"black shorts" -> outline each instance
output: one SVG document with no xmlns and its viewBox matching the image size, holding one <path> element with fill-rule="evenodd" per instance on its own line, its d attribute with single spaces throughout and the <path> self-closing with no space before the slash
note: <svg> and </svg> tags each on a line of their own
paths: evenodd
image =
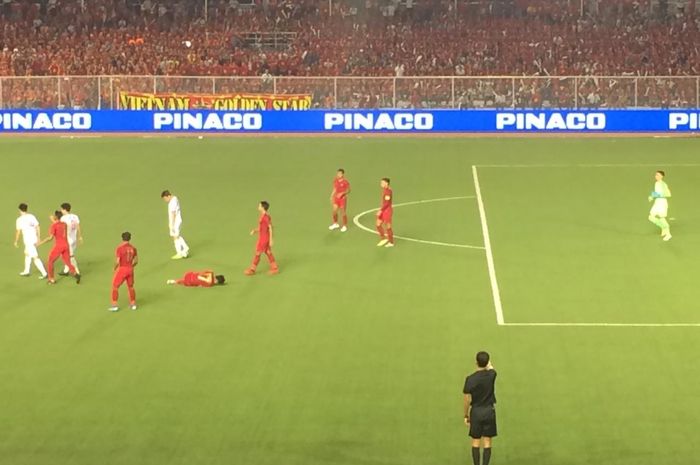
<svg viewBox="0 0 700 465">
<path fill-rule="evenodd" d="M 478 439 L 484 437 L 497 437 L 497 428 L 495 407 L 480 407 L 478 408 L 472 408 L 470 416 L 470 427 L 469 434 L 471 438 Z"/>
</svg>

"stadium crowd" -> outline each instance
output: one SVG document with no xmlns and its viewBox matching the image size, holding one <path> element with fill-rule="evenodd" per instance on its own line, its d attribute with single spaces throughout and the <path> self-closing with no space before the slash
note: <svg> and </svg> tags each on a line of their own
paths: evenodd
<svg viewBox="0 0 700 465">
<path fill-rule="evenodd" d="M 456 106 L 560 105 L 631 105 L 634 92 L 633 83 L 610 79 L 528 81 L 526 77 L 569 76 L 687 76 L 700 74 L 700 23 L 692 9 L 681 10 L 669 5 L 664 11 L 647 0 L 524 0 L 331 0 L 209 0 L 206 13 L 203 1 L 179 0 L 0 0 L 0 76 L 39 76 L 158 75 L 164 85 L 157 90 L 205 92 L 212 89 L 174 76 L 222 76 L 249 77 L 250 82 L 219 80 L 216 91 L 271 92 L 273 75 L 279 92 L 306 92 L 313 87 L 315 105 L 370 107 L 388 105 L 405 107 L 447 105 L 452 98 Z M 661 81 L 641 91 L 651 105 L 677 105 L 697 99 L 695 81 Z M 9 81 L 2 87 L 3 104 L 34 107 L 53 105 L 62 97 L 36 89 L 36 85 Z M 114 89 L 87 89 L 85 79 L 70 78 L 63 91 L 63 102 L 79 107 L 99 93 L 103 102 L 114 104 Z M 449 81 L 436 79 L 394 84 L 393 77 L 418 76 L 496 76 L 521 76 L 517 82 L 490 80 L 462 82 L 453 90 Z M 293 76 L 374 76 L 388 79 L 308 82 L 300 85 Z M 153 80 L 122 79 L 121 85 L 131 90 L 154 91 Z M 267 34 L 277 47 L 249 40 L 250 33 Z"/>
</svg>

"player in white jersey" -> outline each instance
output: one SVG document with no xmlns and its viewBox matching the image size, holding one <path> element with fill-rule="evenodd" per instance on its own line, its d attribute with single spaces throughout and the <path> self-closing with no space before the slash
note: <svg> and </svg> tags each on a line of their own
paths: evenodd
<svg viewBox="0 0 700 465">
<path fill-rule="evenodd" d="M 183 237 L 181 236 L 182 218 L 179 200 L 176 196 L 172 195 L 168 190 L 164 190 L 161 194 L 161 198 L 168 204 L 168 218 L 169 232 L 170 236 L 173 240 L 176 252 L 172 259 L 178 259 L 187 258 L 189 254 L 189 248 Z"/>
<path fill-rule="evenodd" d="M 27 212 L 28 208 L 27 204 L 23 203 L 18 206 L 20 214 L 16 221 L 16 230 L 14 246 L 18 247 L 19 238 L 21 233 L 24 244 L 24 254 L 25 256 L 24 269 L 19 276 L 30 276 L 30 268 L 32 261 L 41 274 L 40 279 L 44 279 L 48 277 L 47 272 L 41 260 L 38 255 L 37 246 L 40 235 L 40 226 L 38 221 L 34 215 Z"/>
<path fill-rule="evenodd" d="M 671 196 L 671 192 L 664 180 L 665 175 L 665 171 L 656 171 L 655 176 L 655 182 L 654 189 L 648 198 L 649 202 L 654 201 L 648 217 L 649 221 L 653 223 L 661 229 L 661 236 L 664 241 L 669 241 L 672 237 L 670 231 L 670 226 L 667 220 L 668 208 L 668 200 Z"/>
<path fill-rule="evenodd" d="M 75 255 L 75 253 L 79 242 L 82 243 L 83 239 L 79 216 L 71 212 L 71 203 L 63 203 L 60 210 L 62 214 L 61 221 L 67 225 L 67 238 L 69 246 L 70 260 L 71 264 L 75 267 L 77 275 L 80 273 Z M 66 276 L 69 274 L 69 269 L 67 265 L 65 265 L 62 273 L 58 274 Z"/>
</svg>

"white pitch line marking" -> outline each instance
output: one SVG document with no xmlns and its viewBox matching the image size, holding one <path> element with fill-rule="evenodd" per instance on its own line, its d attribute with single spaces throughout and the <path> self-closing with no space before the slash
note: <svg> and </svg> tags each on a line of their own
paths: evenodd
<svg viewBox="0 0 700 465">
<path fill-rule="evenodd" d="M 626 167 L 700 167 L 700 163 L 672 163 L 658 162 L 660 163 L 626 164 L 623 163 L 619 164 L 509 164 L 494 164 L 474 165 L 480 168 L 603 168 Z"/>
<path fill-rule="evenodd" d="M 485 247 L 462 244 L 447 243 L 443 242 L 422 240 L 403 236 L 396 235 L 393 237 L 407 241 L 432 245 L 461 248 L 485 250 Z M 421 204 L 464 199 L 471 199 L 476 198 L 473 196 L 461 196 L 457 197 L 449 197 L 443 198 L 422 200 L 395 204 L 394 207 L 398 207 Z M 353 223 L 360 229 L 373 234 L 378 234 L 376 231 L 361 224 L 359 220 L 364 216 L 370 213 L 376 212 L 380 208 L 374 208 L 357 214 L 353 219 Z"/>
<path fill-rule="evenodd" d="M 498 326 L 505 324 L 499 288 L 497 280 L 490 238 L 485 210 L 479 182 L 477 168 L 476 166 L 472 166 L 472 171 L 474 184 L 482 229 L 487 261 L 488 272 L 491 285 L 495 311 Z"/>
<path fill-rule="evenodd" d="M 531 323 L 505 323 L 504 326 L 531 327 L 700 327 L 700 323 L 562 323 L 540 322 L 535 322 Z"/>
</svg>

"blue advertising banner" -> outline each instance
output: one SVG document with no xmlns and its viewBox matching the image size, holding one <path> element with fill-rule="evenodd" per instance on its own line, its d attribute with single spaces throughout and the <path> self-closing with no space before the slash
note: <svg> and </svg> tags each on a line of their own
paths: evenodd
<svg viewBox="0 0 700 465">
<path fill-rule="evenodd" d="M 0 111 L 0 133 L 45 132 L 69 133 L 73 132 L 124 133 L 140 132 L 147 133 L 209 132 L 232 133 L 340 133 L 347 132 L 370 133 L 488 133 L 551 132 L 583 133 L 590 132 L 632 133 L 667 132 L 694 132 L 700 129 L 700 109 L 687 110 L 461 110 L 337 110 L 233 112 L 197 111 L 179 111 L 173 112 L 112 110 L 108 111 L 30 111 L 14 110 Z"/>
</svg>

